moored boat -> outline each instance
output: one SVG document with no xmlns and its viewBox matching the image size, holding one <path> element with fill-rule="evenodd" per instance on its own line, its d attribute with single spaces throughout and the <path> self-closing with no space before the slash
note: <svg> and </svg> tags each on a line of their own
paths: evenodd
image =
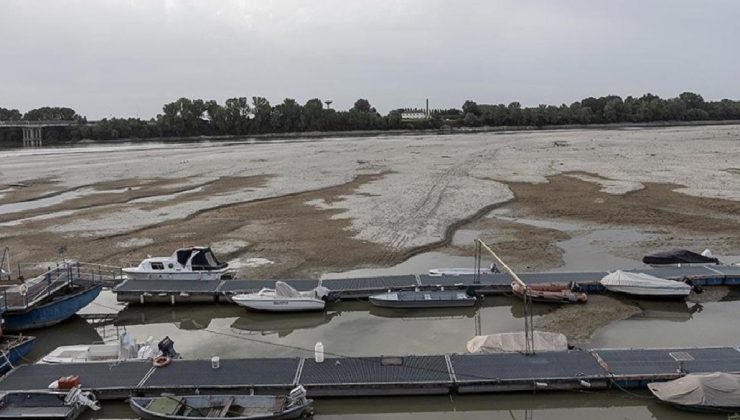
<svg viewBox="0 0 740 420">
<path fill-rule="evenodd" d="M 299 291 L 283 281 L 277 281 L 274 289 L 268 288 L 264 288 L 255 293 L 241 294 L 231 296 L 231 300 L 238 305 L 251 309 L 256 310 L 275 312 L 316 311 L 325 309 L 325 299 L 328 295 L 329 290 L 321 286 L 309 291 Z"/>
<path fill-rule="evenodd" d="M 420 291 L 408 291 L 390 292 L 369 296 L 369 302 L 374 305 L 381 307 L 410 309 L 417 308 L 467 307 L 475 305 L 477 298 L 461 290 L 442 290 Z"/>
<path fill-rule="evenodd" d="M 82 391 L 76 387 L 67 392 L 45 391 L 10 391 L 0 393 L 0 419 L 32 418 L 37 419 L 59 419 L 72 420 L 77 418 L 88 408 L 99 411 L 100 407 L 92 393 Z"/>
<path fill-rule="evenodd" d="M 719 372 L 704 374 L 690 374 L 674 380 L 666 382 L 649 383 L 648 388 L 659 400 L 681 409 L 698 412 L 717 413 L 737 413 L 740 409 L 740 375 Z"/>
<path fill-rule="evenodd" d="M 152 337 L 148 337 L 146 341 L 138 343 L 129 336 L 128 333 L 122 333 L 117 343 L 101 344 L 88 344 L 65 346 L 58 347 L 54 350 L 42 358 L 38 363 L 49 364 L 72 363 L 101 362 L 118 362 L 126 360 L 146 360 L 151 359 L 158 355 L 162 347 L 166 345 L 170 348 L 167 352 L 169 354 L 175 353 L 171 341 L 166 338 L 159 343 L 159 349 L 154 345 Z"/>
<path fill-rule="evenodd" d="M 306 390 L 300 385 L 287 395 L 205 395 L 183 396 L 167 396 L 148 398 L 142 398 L 134 397 L 130 399 L 130 405 L 135 414 L 144 419 L 153 420 L 190 419 L 195 420 L 232 419 L 240 420 L 277 419 L 295 419 L 312 414 L 312 400 L 306 398 Z"/>
<path fill-rule="evenodd" d="M 705 250 L 700 254 L 684 249 L 674 249 L 669 251 L 657 252 L 643 257 L 643 263 L 653 266 L 668 266 L 705 265 L 711 264 L 713 265 L 720 264 L 719 260 L 713 256 L 709 250 Z"/>
<path fill-rule="evenodd" d="M 124 276 L 129 279 L 140 280 L 157 280 L 161 279 L 172 280 L 218 280 L 226 276 L 229 271 L 228 263 L 219 262 L 212 250 L 208 247 L 191 246 L 176 250 L 170 257 L 150 257 L 142 261 L 138 266 L 123 268 Z"/>
<path fill-rule="evenodd" d="M 467 276 L 476 274 L 475 268 L 436 268 L 428 270 L 429 276 Z M 497 266 L 493 263 L 487 268 L 482 267 L 477 271 L 481 274 L 495 274 L 500 272 Z"/>
<path fill-rule="evenodd" d="M 579 289 L 577 285 L 573 284 L 547 283 L 530 285 L 524 286 L 515 281 L 511 283 L 512 292 L 519 297 L 524 297 L 525 293 L 533 301 L 549 303 L 585 303 L 588 299 L 587 294 Z"/>
<path fill-rule="evenodd" d="M 689 295 L 692 290 L 692 286 L 683 282 L 665 279 L 642 273 L 635 273 L 618 270 L 607 275 L 599 281 L 609 291 L 641 296 L 664 297 L 683 298 Z"/>
<path fill-rule="evenodd" d="M 3 335 L 0 338 L 0 374 L 3 374 L 11 369 L 20 362 L 24 360 L 25 356 L 32 351 L 36 338 L 32 336 Z"/>
<path fill-rule="evenodd" d="M 17 304 L 9 303 L 6 311 L 3 315 L 5 322 L 4 329 L 8 331 L 22 331 L 31 329 L 48 327 L 61 322 L 71 317 L 94 300 L 100 293 L 103 285 L 97 284 L 77 284 L 70 282 L 60 288 L 46 291 L 42 290 L 40 296 L 31 296 L 30 288 L 21 290 L 17 296 L 21 298 Z M 6 295 L 10 295 L 9 290 Z"/>
<path fill-rule="evenodd" d="M 486 335 L 476 336 L 469 340 L 466 345 L 467 350 L 471 353 L 495 353 L 518 352 L 522 353 L 527 350 L 526 337 L 525 332 L 511 332 Z M 532 331 L 532 343 L 534 351 L 564 351 L 568 350 L 567 338 L 564 334 L 540 331 Z"/>
</svg>

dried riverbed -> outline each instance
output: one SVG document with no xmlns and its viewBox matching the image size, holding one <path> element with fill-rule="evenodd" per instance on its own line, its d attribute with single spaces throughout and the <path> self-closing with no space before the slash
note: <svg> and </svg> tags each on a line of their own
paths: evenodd
<svg viewBox="0 0 740 420">
<path fill-rule="evenodd" d="M 14 260 L 29 272 L 58 257 L 57 249 L 64 244 L 67 258 L 117 265 L 136 262 L 148 255 L 163 255 L 184 244 L 212 244 L 216 252 L 248 277 L 334 276 L 419 273 L 435 266 L 472 266 L 472 240 L 481 236 L 518 270 L 586 270 L 636 267 L 643 253 L 675 246 L 712 250 L 722 256 L 740 256 L 740 126 L 709 126 L 649 129 L 547 131 L 439 136 L 405 136 L 352 139 L 342 138 L 284 143 L 213 143 L 172 145 L 156 144 L 6 151 L 0 152 L 0 245 L 12 246 Z M 86 312 L 123 311 L 117 326 L 95 328 L 79 318 L 40 333 L 35 358 L 58 345 L 114 339 L 122 327 L 138 337 L 171 335 L 185 357 L 305 356 L 319 339 L 332 353 L 356 355 L 461 352 L 479 322 L 483 333 L 519 330 L 523 324 L 521 304 L 509 297 L 487 298 L 478 310 L 413 312 L 372 310 L 364 303 L 340 303 L 327 312 L 298 318 L 249 313 L 233 306 L 122 307 L 106 292 Z M 726 289 L 714 289 L 685 303 L 654 303 L 608 295 L 594 296 L 588 305 L 556 307 L 535 304 L 535 326 L 565 333 L 574 345 L 605 347 L 736 344 L 736 326 L 725 321 L 740 316 L 737 294 Z M 578 415 L 611 418 L 672 418 L 673 411 L 619 394 L 584 407 L 575 397 L 544 397 L 541 406 L 522 405 L 516 397 L 429 399 L 424 404 L 403 399 L 378 412 L 360 402 L 322 402 L 318 410 L 329 418 L 450 418 L 449 410 L 466 418 L 519 418 L 529 407 L 541 418 L 563 418 Z M 108 418 L 125 415 L 106 409 Z"/>
</svg>

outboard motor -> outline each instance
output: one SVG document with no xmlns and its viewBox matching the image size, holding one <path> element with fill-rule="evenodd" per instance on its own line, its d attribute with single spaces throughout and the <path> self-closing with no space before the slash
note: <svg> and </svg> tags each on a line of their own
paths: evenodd
<svg viewBox="0 0 740 420">
<path fill-rule="evenodd" d="M 288 396 L 288 402 L 287 407 L 293 407 L 306 404 L 306 390 L 302 385 L 298 385 L 297 387 L 291 390 Z"/>
<path fill-rule="evenodd" d="M 692 280 L 685 277 L 684 281 L 687 285 L 691 286 L 693 291 L 697 294 L 699 294 L 703 293 L 703 288 Z"/>
<path fill-rule="evenodd" d="M 174 342 L 167 336 L 158 343 L 158 347 L 162 355 L 172 358 L 172 359 L 179 358 L 179 353 L 176 352 L 174 348 Z"/>
</svg>

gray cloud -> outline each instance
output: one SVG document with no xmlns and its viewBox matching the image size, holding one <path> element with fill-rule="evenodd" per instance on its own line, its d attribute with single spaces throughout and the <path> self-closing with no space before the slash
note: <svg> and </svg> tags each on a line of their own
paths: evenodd
<svg viewBox="0 0 740 420">
<path fill-rule="evenodd" d="M 152 0 L 106 1 L 40 1 L 4 0 L 0 8 L 0 106 L 26 109 L 46 105 L 67 105 L 94 119 L 108 115 L 150 117 L 161 111 L 162 104 L 182 96 L 221 100 L 235 96 L 265 96 L 275 103 L 288 96 L 303 102 L 314 97 L 334 100 L 337 108 L 348 108 L 357 97 L 366 97 L 382 112 L 398 107 L 420 105 L 427 96 L 435 107 L 459 106 L 467 98 L 490 104 L 518 100 L 526 105 L 569 102 L 589 95 L 637 95 L 648 91 L 670 97 L 686 89 L 699 92 L 709 99 L 740 98 L 736 74 L 740 59 L 734 45 L 740 37 L 740 3 L 732 0 L 672 0 L 598 2 L 591 0 L 545 1 L 349 0 L 296 1 L 156 1 Z"/>
</svg>

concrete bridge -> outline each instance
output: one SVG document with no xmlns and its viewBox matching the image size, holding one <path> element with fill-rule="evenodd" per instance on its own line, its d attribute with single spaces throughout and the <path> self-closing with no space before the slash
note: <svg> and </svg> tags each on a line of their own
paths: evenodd
<svg viewBox="0 0 740 420">
<path fill-rule="evenodd" d="M 34 147 L 42 146 L 43 136 L 43 129 L 49 127 L 65 127 L 79 125 L 78 121 L 61 121 L 56 120 L 42 121 L 0 121 L 0 128 L 21 128 L 23 135 L 23 145 Z"/>
</svg>

